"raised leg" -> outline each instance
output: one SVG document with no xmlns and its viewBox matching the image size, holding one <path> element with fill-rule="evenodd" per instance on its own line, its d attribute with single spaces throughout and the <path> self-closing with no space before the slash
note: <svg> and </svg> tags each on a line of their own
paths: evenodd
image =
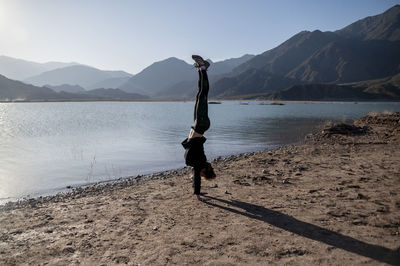
<svg viewBox="0 0 400 266">
<path fill-rule="evenodd" d="M 195 106 L 194 109 L 194 123 L 192 127 L 196 132 L 203 135 L 205 131 L 209 129 L 210 125 L 210 121 L 208 115 L 208 99 L 209 85 L 208 78 L 206 70 L 199 70 L 198 93 L 197 93 Z"/>
</svg>

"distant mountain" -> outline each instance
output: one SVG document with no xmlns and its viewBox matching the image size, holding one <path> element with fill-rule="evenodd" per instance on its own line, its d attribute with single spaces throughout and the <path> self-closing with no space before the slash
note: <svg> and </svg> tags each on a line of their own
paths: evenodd
<svg viewBox="0 0 400 266">
<path fill-rule="evenodd" d="M 128 81 L 132 76 L 128 76 L 126 77 L 114 77 L 97 82 L 89 86 L 88 89 L 107 88 L 118 88 Z"/>
<path fill-rule="evenodd" d="M 194 69 L 194 71 L 196 74 L 191 80 L 187 80 L 181 81 L 163 90 L 156 93 L 153 97 L 159 99 L 192 99 L 196 96 L 198 88 L 198 75 Z M 208 72 L 208 78 L 212 88 L 211 87 L 210 95 L 214 89 L 215 82 L 222 78 L 227 73 L 220 75 L 216 76 L 212 75 L 212 68 Z"/>
<path fill-rule="evenodd" d="M 69 66 L 75 65 L 78 63 L 64 63 L 58 62 L 38 63 L 20 59 L 10 57 L 2 55 L 0 57 L 0 74 L 5 76 L 11 79 L 19 80 L 23 80 L 27 78 L 32 76 L 37 75 L 46 71 Z"/>
<path fill-rule="evenodd" d="M 48 88 L 44 87 L 38 87 L 31 85 L 25 84 L 19 81 L 9 79 L 2 75 L 0 75 L 0 100 L 3 101 L 19 100 L 22 101 L 40 99 L 54 99 L 58 97 L 58 93 Z"/>
<path fill-rule="evenodd" d="M 232 71 L 234 68 L 246 62 L 252 58 L 254 57 L 254 55 L 246 54 L 238 58 L 234 58 L 228 59 L 222 61 L 212 62 L 209 58 L 208 60 L 211 64 L 209 71 L 211 75 L 215 75 L 213 76 L 225 74 Z"/>
<path fill-rule="evenodd" d="M 197 82 L 194 78 L 193 80 L 187 80 L 179 82 L 159 92 L 155 95 L 154 94 L 154 98 L 161 99 L 169 99 L 173 100 L 180 99 L 192 99 L 196 97 L 197 91 Z"/>
<path fill-rule="evenodd" d="M 349 26 L 335 32 L 337 34 L 349 38 L 355 38 L 363 40 L 379 40 L 400 41 L 400 5 L 396 5 L 383 13 L 375 16 L 367 17 L 349 25 Z"/>
<path fill-rule="evenodd" d="M 197 72 L 193 70 L 193 66 L 190 65 L 184 61 L 174 57 L 172 57 L 167 59 L 154 63 L 143 70 L 139 73 L 130 78 L 127 82 L 120 86 L 119 88 L 127 92 L 133 92 L 153 96 L 158 92 L 163 90 L 173 85 L 185 80 L 192 80 L 196 79 Z"/>
<path fill-rule="evenodd" d="M 129 100 L 146 99 L 150 97 L 142 95 L 135 93 L 128 93 L 119 89 L 106 89 L 102 88 L 100 89 L 96 89 L 85 92 L 88 95 L 96 96 L 100 98 L 118 100 Z"/>
<path fill-rule="evenodd" d="M 75 63 L 66 63 L 56 62 L 38 63 L 5 56 L 0 56 L 0 73 L 10 79 L 18 80 L 38 86 L 49 85 L 49 86 L 74 85 L 85 87 L 88 89 L 105 88 L 117 88 L 129 79 L 132 75 L 123 71 L 105 71 Z M 64 91 L 76 91 L 72 88 L 68 88 L 64 86 Z"/>
<path fill-rule="evenodd" d="M 40 87 L 29 85 L 19 81 L 9 79 L 4 76 L 0 75 L 0 101 L 83 101 L 106 100 L 134 100 L 145 99 L 148 97 L 141 95 L 127 93 L 118 89 L 99 89 L 77 93 L 73 93 L 62 90 L 57 92 L 47 87 Z M 68 88 L 72 88 L 68 84 Z M 58 89 L 62 87 L 61 85 Z"/>
<path fill-rule="evenodd" d="M 350 39 L 345 38 L 331 32 L 313 31 L 315 32 L 301 32 L 279 46 L 253 58 L 235 69 L 237 73 L 253 68 L 306 82 L 349 82 L 382 77 L 392 75 L 399 71 L 400 55 L 399 42 L 395 42 L 384 40 L 370 40 L 366 41 Z"/>
<path fill-rule="evenodd" d="M 248 95 L 254 92 L 261 93 L 268 93 L 272 90 L 281 89 L 286 86 L 288 81 L 291 85 L 309 83 L 343 83 L 382 78 L 400 73 L 400 41 L 397 36 L 400 31 L 400 6 L 396 5 L 384 13 L 377 16 L 366 18 L 335 32 L 307 31 L 300 32 L 277 47 L 254 57 L 235 68 L 229 76 L 219 80 L 214 85 L 215 96 L 232 95 Z M 271 83 L 272 78 L 275 82 Z"/>
<path fill-rule="evenodd" d="M 295 35 L 277 47 L 254 57 L 248 61 L 235 68 L 235 73 L 240 73 L 253 68 L 262 70 L 274 74 L 285 75 L 308 58 L 311 56 L 321 48 L 329 43 L 337 40 L 338 38 L 336 34 L 329 32 L 324 33 L 318 30 L 313 32 L 303 31 Z"/>
<path fill-rule="evenodd" d="M 172 57 L 167 59 L 154 63 L 128 80 L 126 83 L 119 87 L 121 89 L 128 92 L 135 92 L 143 94 L 150 95 L 155 98 L 172 99 L 193 98 L 197 87 L 197 83 L 198 75 L 193 66 L 182 60 Z M 248 60 L 254 56 L 252 55 L 245 55 L 238 58 L 233 58 L 213 63 L 209 58 L 211 65 L 208 71 L 210 81 L 216 80 L 221 76 L 232 71 L 233 68 Z"/>
<path fill-rule="evenodd" d="M 394 42 L 383 40 L 370 40 L 364 41 L 348 39 L 342 39 L 330 43 L 322 47 L 311 56 L 290 71 L 285 76 L 307 82 L 331 82 L 338 83 L 359 81 L 369 79 L 375 79 L 397 74 L 400 70 L 400 42 Z"/>
<path fill-rule="evenodd" d="M 117 78 L 123 78 L 130 77 L 131 74 L 121 71 L 105 71 L 97 69 L 92 67 L 81 65 L 75 65 L 45 72 L 33 77 L 24 80 L 24 82 L 32 84 L 38 86 L 42 86 L 48 84 L 54 86 L 62 85 L 63 84 L 78 85 L 85 88 L 89 88 L 97 83 L 103 82 L 110 79 Z"/>
<path fill-rule="evenodd" d="M 78 85 L 73 85 L 65 84 L 56 86 L 48 85 L 43 86 L 51 89 L 57 92 L 61 92 L 62 91 L 72 93 L 85 93 L 86 90 L 80 86 Z"/>
<path fill-rule="evenodd" d="M 400 100 L 400 73 L 394 76 L 382 79 L 365 81 L 345 84 L 310 84 L 296 85 L 279 91 L 264 95 L 254 96 L 256 98 L 261 98 L 273 100 L 313 100 L 324 101 L 339 100 L 343 101 L 372 100 Z"/>
<path fill-rule="evenodd" d="M 114 71 L 106 70 L 101 70 L 102 72 L 107 73 L 110 77 L 111 78 L 129 78 L 133 76 L 133 75 L 124 71 L 118 70 Z"/>
</svg>

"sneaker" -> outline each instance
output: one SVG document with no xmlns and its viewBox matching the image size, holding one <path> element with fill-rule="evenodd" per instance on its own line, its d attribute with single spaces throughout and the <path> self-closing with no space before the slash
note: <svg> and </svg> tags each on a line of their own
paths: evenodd
<svg viewBox="0 0 400 266">
<path fill-rule="evenodd" d="M 204 60 L 201 56 L 196 55 L 192 55 L 192 59 L 195 61 L 194 66 L 197 68 L 201 68 L 205 70 L 207 70 L 210 65 L 210 63 L 209 62 Z"/>
</svg>

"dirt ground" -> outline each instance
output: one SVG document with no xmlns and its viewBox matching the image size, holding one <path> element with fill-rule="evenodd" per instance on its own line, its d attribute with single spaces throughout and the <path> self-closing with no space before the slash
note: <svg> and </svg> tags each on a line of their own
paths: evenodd
<svg viewBox="0 0 400 266">
<path fill-rule="evenodd" d="M 354 125 L 341 125 L 331 126 L 307 138 L 302 144 L 259 153 L 251 153 L 215 159 L 213 163 L 218 176 L 214 181 L 204 182 L 202 191 L 207 192 L 211 200 L 207 202 L 198 201 L 192 194 L 190 168 L 154 174 L 146 178 L 137 177 L 109 184 L 77 189 L 66 194 L 28 200 L 0 207 L 0 265 L 34 264 L 39 265 L 115 265 L 119 264 L 138 265 L 264 265 L 268 264 L 307 265 L 376 265 L 383 264 L 400 265 L 400 113 L 390 114 L 370 115 L 355 121 Z"/>
</svg>

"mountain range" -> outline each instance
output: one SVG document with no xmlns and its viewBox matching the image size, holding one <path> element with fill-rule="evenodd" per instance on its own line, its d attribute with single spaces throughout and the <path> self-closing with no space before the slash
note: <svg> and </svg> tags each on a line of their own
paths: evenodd
<svg viewBox="0 0 400 266">
<path fill-rule="evenodd" d="M 193 66 L 180 59 L 173 57 L 154 63 L 129 79 L 128 81 L 121 86 L 119 88 L 128 92 L 134 92 L 161 98 L 181 98 L 185 96 L 185 91 L 192 91 L 191 88 L 197 87 L 197 81 L 198 76 Z M 229 73 L 236 67 L 254 56 L 247 54 L 238 58 L 233 58 L 226 60 L 213 63 L 209 58 L 211 65 L 209 71 L 210 79 L 218 75 Z"/>
<path fill-rule="evenodd" d="M 45 86 L 41 87 L 23 83 L 24 82 L 8 79 L 7 77 L 0 75 L 0 101 L 88 101 L 111 100 L 138 100 L 147 99 L 149 97 L 138 94 L 125 92 L 119 89 L 96 89 L 87 91 L 78 86 L 75 86 L 75 93 L 65 91 L 65 89 L 71 91 L 71 85 L 65 85 L 53 87 L 52 86 L 48 87 Z"/>
<path fill-rule="evenodd" d="M 46 71 L 54 70 L 55 69 L 75 65 L 78 63 L 68 63 L 56 62 L 38 63 L 29 61 L 10 57 L 2 55 L 0 57 L 0 74 L 1 74 L 11 79 L 19 80 L 23 80 L 32 76 L 40 74 Z"/>
<path fill-rule="evenodd" d="M 32 85 L 26 84 L 22 82 L 9 79 L 2 75 L 0 75 L 0 101 L 13 101 L 18 100 L 23 101 L 27 100 L 44 99 L 49 100 L 53 99 L 57 99 L 58 93 L 49 88 L 45 87 L 37 87 Z"/>
<path fill-rule="evenodd" d="M 400 72 L 400 4 L 379 15 L 365 18 L 334 32 L 311 31 L 301 31 L 277 47 L 255 56 L 248 55 L 234 59 L 230 68 L 218 68 L 231 60 L 213 63 L 208 71 L 211 85 L 210 96 L 215 98 L 224 99 L 259 95 L 263 99 L 267 94 L 273 100 L 284 94 L 274 93 L 288 88 L 295 94 L 292 98 L 296 100 L 295 91 L 299 90 L 299 98 L 304 99 L 304 94 L 301 88 L 314 88 L 309 90 L 309 99 L 350 99 L 379 100 L 396 98 L 396 94 L 390 93 L 386 90 L 371 94 L 355 90 L 353 86 L 344 86 L 339 84 L 386 78 L 390 79 Z M 124 90 L 140 92 L 157 98 L 178 99 L 189 99 L 194 97 L 196 90 L 196 76 L 185 62 L 175 58 L 155 63 L 130 79 L 130 88 L 123 86 L 119 88 Z M 352 96 L 341 91 L 346 88 L 351 88 Z M 323 86 L 323 84 L 335 84 L 339 86 Z M 315 93 L 316 88 L 321 88 L 321 93 Z M 176 77 L 187 77 L 186 80 L 180 80 Z"/>
<path fill-rule="evenodd" d="M 95 100 L 93 99 L 128 100 L 147 99 L 149 94 L 154 97 L 165 99 L 173 97 L 173 99 L 182 98 L 181 90 L 174 91 L 173 88 L 180 88 L 179 84 L 188 84 L 183 88 L 188 94 L 189 99 L 194 96 L 197 83 L 197 74 L 193 66 L 177 58 L 171 57 L 153 64 L 134 76 L 128 73 L 121 71 L 106 71 L 79 64 L 72 65 L 45 71 L 35 76 L 21 80 L 25 83 L 2 76 L 2 86 L 0 86 L 0 100 L 4 101 L 9 100 L 25 100 L 29 101 L 48 100 Z M 213 63 L 213 68 L 218 73 L 226 73 L 247 59 L 252 57 L 252 55 L 246 55 L 239 58 L 233 58 L 219 62 Z M 167 92 L 168 97 L 164 96 L 162 92 Z M 13 92 L 12 88 L 14 85 L 16 89 Z M 25 61 L 26 65 L 32 62 Z M 25 63 L 21 59 L 21 63 Z"/>
<path fill-rule="evenodd" d="M 99 88 L 103 87 L 102 83 L 110 83 L 110 80 L 118 79 L 121 83 L 129 79 L 132 75 L 126 72 L 122 71 L 108 71 L 100 70 L 96 68 L 88 66 L 82 65 L 73 65 L 44 72 L 40 74 L 23 80 L 26 84 L 27 83 L 38 86 L 42 86 L 47 84 L 55 86 L 65 84 L 78 85 L 86 89 Z M 120 85 L 118 83 L 117 87 Z"/>
<path fill-rule="evenodd" d="M 400 5 L 396 5 L 385 12 L 381 14 L 359 20 L 339 30 L 331 32 L 313 31 L 301 31 L 278 46 L 257 55 L 247 55 L 216 62 L 207 59 L 212 64 L 208 72 L 211 85 L 210 96 L 214 98 L 223 99 L 246 98 L 259 99 L 346 100 L 398 100 L 400 93 L 399 75 L 400 71 Z M 196 94 L 197 74 L 192 65 L 174 57 L 153 63 L 134 76 L 124 71 L 106 71 L 75 63 L 60 63 L 56 62 L 42 64 L 0 56 L 0 73 L 11 79 L 15 79 L 38 86 L 47 86 L 38 90 L 43 94 L 49 89 L 58 94 L 63 93 L 64 97 L 70 93 L 84 97 L 98 93 L 105 95 L 117 95 L 130 98 L 134 96 L 139 98 L 148 96 L 154 99 L 192 99 Z M 23 86 L 19 83 L 14 84 L 18 87 Z"/>
<path fill-rule="evenodd" d="M 380 15 L 365 18 L 335 32 L 307 31 L 300 32 L 277 47 L 254 57 L 233 70 L 235 74 L 217 81 L 214 85 L 214 96 L 230 96 L 247 95 L 255 93 L 265 94 L 281 90 L 290 86 L 304 84 L 298 88 L 304 88 L 306 84 L 325 83 L 334 84 L 383 78 L 393 76 L 400 72 L 400 6 L 397 5 Z M 340 93 L 336 96 L 340 99 Z"/>
</svg>

